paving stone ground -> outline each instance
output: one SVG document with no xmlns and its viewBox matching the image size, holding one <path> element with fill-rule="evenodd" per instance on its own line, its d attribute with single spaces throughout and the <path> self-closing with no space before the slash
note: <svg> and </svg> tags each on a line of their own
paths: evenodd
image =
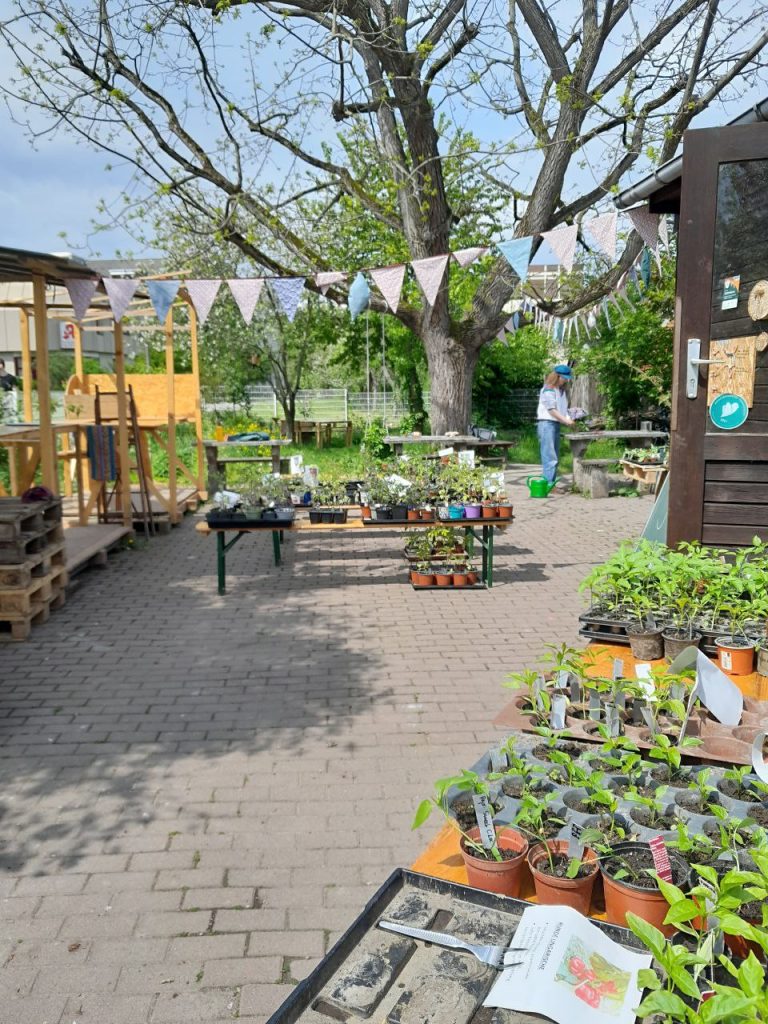
<svg viewBox="0 0 768 1024">
<path fill-rule="evenodd" d="M 246 538 L 229 554 L 229 593 L 216 595 L 214 539 L 197 536 L 192 516 L 170 535 L 113 557 L 105 571 L 87 573 L 65 607 L 25 643 L 0 646 L 0 1019 L 6 1024 L 143 1024 L 263 1022 L 311 969 L 395 866 L 410 864 L 438 826 L 410 832 L 414 807 L 440 776 L 472 763 L 498 734 L 490 722 L 510 695 L 501 686 L 508 672 L 534 664 L 546 642 L 575 641 L 581 600 L 576 587 L 592 565 L 608 556 L 620 540 L 638 534 L 650 510 L 650 499 L 590 501 L 565 494 L 538 501 L 527 498 L 523 467 L 510 475 L 517 520 L 497 541 L 496 586 L 487 592 L 415 593 L 405 582 L 402 533 L 289 535 L 282 567 L 274 568 L 269 535 Z"/>
</svg>

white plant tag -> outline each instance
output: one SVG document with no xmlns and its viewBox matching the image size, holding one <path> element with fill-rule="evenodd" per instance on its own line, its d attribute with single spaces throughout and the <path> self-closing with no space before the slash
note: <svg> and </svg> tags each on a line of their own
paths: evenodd
<svg viewBox="0 0 768 1024">
<path fill-rule="evenodd" d="M 594 691 L 591 691 L 589 697 L 589 718 L 594 721 L 599 721 L 601 713 L 601 703 L 599 694 Z"/>
<path fill-rule="evenodd" d="M 614 658 L 613 661 L 613 674 L 612 676 L 614 682 L 624 677 L 624 666 L 623 659 L 619 658 Z"/>
<path fill-rule="evenodd" d="M 475 465 L 475 451 L 473 450 L 458 451 L 458 460 L 459 464 L 468 466 L 474 469 Z"/>
<path fill-rule="evenodd" d="M 578 857 L 580 859 L 583 857 L 584 847 L 579 841 L 583 830 L 581 826 L 572 822 L 568 839 L 568 858 Z"/>
<path fill-rule="evenodd" d="M 650 701 L 656 700 L 656 695 L 654 683 L 651 675 L 652 667 L 649 663 L 638 663 L 635 667 L 635 674 L 645 698 Z"/>
<path fill-rule="evenodd" d="M 561 730 L 565 728 L 565 719 L 567 707 L 567 698 L 563 695 L 559 694 L 552 697 L 550 722 L 551 728 L 555 730 Z"/>
<path fill-rule="evenodd" d="M 443 449 L 438 450 L 437 454 L 441 457 L 446 457 L 454 454 L 454 447 L 448 447 Z"/>
<path fill-rule="evenodd" d="M 572 705 L 582 702 L 583 694 L 581 684 L 579 678 L 574 674 L 570 674 L 570 697 Z"/>
<path fill-rule="evenodd" d="M 618 690 L 615 695 L 615 706 L 619 709 L 623 711 L 626 709 L 626 693 L 622 690 Z"/>
<path fill-rule="evenodd" d="M 620 718 L 618 710 L 612 703 L 605 706 L 605 718 L 610 737 L 616 737 L 620 735 Z"/>
<path fill-rule="evenodd" d="M 556 677 L 555 688 L 559 690 L 565 690 L 568 688 L 570 673 L 566 670 L 559 670 Z"/>
<path fill-rule="evenodd" d="M 768 764 L 764 761 L 763 749 L 766 738 L 766 732 L 760 732 L 755 737 L 753 741 L 752 752 L 752 765 L 754 770 L 757 775 L 763 782 L 768 783 Z"/>
<path fill-rule="evenodd" d="M 496 845 L 496 835 L 490 805 L 486 794 L 473 794 L 472 799 L 479 830 L 482 845 L 486 849 L 490 849 Z"/>
<path fill-rule="evenodd" d="M 643 721 L 653 735 L 657 734 L 658 730 L 656 721 L 650 710 L 646 706 L 641 709 L 641 714 Z"/>
<path fill-rule="evenodd" d="M 682 723 L 678 742 L 681 743 L 686 733 L 690 716 L 692 712 L 693 706 L 697 698 L 696 688 L 694 687 L 691 692 L 688 699 L 685 714 Z"/>
<path fill-rule="evenodd" d="M 718 721 L 725 725 L 734 726 L 738 725 L 743 711 L 743 695 L 737 686 L 712 662 L 700 651 L 696 660 L 696 684 L 694 690 L 701 701 Z"/>
<path fill-rule="evenodd" d="M 645 619 L 646 628 L 649 630 L 656 630 L 657 628 L 655 617 L 652 613 L 649 613 Z"/>
<path fill-rule="evenodd" d="M 683 700 L 685 693 L 685 687 L 682 683 L 678 682 L 672 684 L 670 688 L 670 695 L 671 699 L 681 701 Z"/>
<path fill-rule="evenodd" d="M 541 696 L 542 692 L 545 688 L 546 684 L 543 676 L 539 673 L 533 683 L 533 694 L 536 710 L 543 711 L 544 703 Z"/>
<path fill-rule="evenodd" d="M 496 773 L 499 772 L 503 772 L 507 766 L 506 756 L 501 752 L 499 748 L 491 748 L 490 753 L 491 770 Z"/>
</svg>

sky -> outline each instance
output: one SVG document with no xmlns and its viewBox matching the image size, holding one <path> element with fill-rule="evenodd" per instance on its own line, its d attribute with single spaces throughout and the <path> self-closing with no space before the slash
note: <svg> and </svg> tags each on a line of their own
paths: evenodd
<svg viewBox="0 0 768 1024">
<path fill-rule="evenodd" d="M 127 249 L 136 254 L 136 244 L 121 226 L 94 235 L 92 221 L 98 217 L 97 204 L 100 199 L 110 203 L 117 201 L 127 185 L 130 175 L 128 168 L 116 168 L 108 172 L 105 167 L 113 158 L 93 150 L 63 134 L 40 140 L 33 146 L 13 119 L 4 102 L 0 99 L 0 207 L 3 213 L 0 231 L 0 245 L 40 251 L 68 251 L 78 255 L 107 258 Z M 765 97 L 768 88 L 750 90 L 740 99 L 725 106 L 719 103 L 703 113 L 693 124 L 696 128 L 723 124 Z M 0 76 L 11 73 L 9 55 L 3 52 L 0 56 Z M 8 0 L 0 0 L 0 18 L 8 10 Z M 624 187 L 644 175 L 638 171 L 623 183 Z"/>
</svg>

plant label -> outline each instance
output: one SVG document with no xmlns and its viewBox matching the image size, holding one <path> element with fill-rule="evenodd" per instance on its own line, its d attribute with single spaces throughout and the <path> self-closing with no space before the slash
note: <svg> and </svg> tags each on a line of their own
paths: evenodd
<svg viewBox="0 0 768 1024">
<path fill-rule="evenodd" d="M 606 725 L 609 731 L 610 737 L 616 737 L 620 735 L 621 719 L 617 708 L 611 704 L 605 705 L 605 715 Z"/>
<path fill-rule="evenodd" d="M 643 723 L 648 727 L 652 735 L 656 735 L 658 731 L 656 720 L 649 708 L 643 706 L 640 710 Z"/>
<path fill-rule="evenodd" d="M 649 631 L 657 629 L 655 617 L 651 612 L 646 617 L 645 621 L 646 627 Z"/>
<path fill-rule="evenodd" d="M 617 708 L 622 711 L 626 711 L 626 693 L 622 690 L 617 690 L 614 703 Z"/>
<path fill-rule="evenodd" d="M 694 692 L 717 720 L 728 726 L 738 726 L 743 710 L 743 695 L 737 686 L 712 662 L 702 652 L 698 652 L 696 662 L 696 682 Z"/>
<path fill-rule="evenodd" d="M 670 690 L 670 696 L 673 700 L 682 701 L 684 698 L 685 692 L 685 688 L 684 684 L 680 682 L 676 682 L 671 685 Z"/>
<path fill-rule="evenodd" d="M 642 713 L 646 707 L 645 702 L 642 698 L 635 697 L 632 706 L 632 721 L 634 725 L 640 725 L 644 724 L 644 719 Z"/>
<path fill-rule="evenodd" d="M 713 920 L 710 916 L 713 909 L 716 904 L 718 894 L 716 888 L 712 884 L 701 878 L 700 877 L 697 884 L 706 891 L 707 895 L 705 897 L 705 907 L 707 914 L 707 921 Z"/>
<path fill-rule="evenodd" d="M 601 704 L 599 695 L 596 691 L 591 691 L 589 697 L 589 703 L 588 708 L 589 718 L 594 721 L 599 721 L 601 713 Z"/>
<path fill-rule="evenodd" d="M 688 699 L 679 737 L 679 743 L 681 743 L 686 733 L 690 716 L 692 712 L 693 706 L 697 698 L 696 690 L 695 686 L 691 692 Z"/>
<path fill-rule="evenodd" d="M 766 736 L 766 732 L 759 732 L 754 739 L 752 749 L 752 765 L 754 770 L 757 775 L 763 782 L 768 783 L 768 764 L 765 762 L 763 753 Z"/>
<path fill-rule="evenodd" d="M 568 854 L 569 858 L 577 857 L 580 859 L 583 857 L 584 845 L 579 842 L 583 829 L 580 825 L 572 822 L 568 839 Z"/>
<path fill-rule="evenodd" d="M 567 707 L 567 698 L 563 695 L 559 694 L 552 697 L 550 723 L 552 730 L 561 730 L 565 728 L 565 719 Z"/>
<path fill-rule="evenodd" d="M 492 748 L 490 751 L 491 770 L 495 773 L 503 772 L 507 766 L 507 761 L 506 757 L 499 748 Z"/>
<path fill-rule="evenodd" d="M 615 681 L 622 679 L 624 675 L 624 666 L 623 659 L 619 658 L 614 658 L 613 661 L 612 677 L 614 682 Z"/>
<path fill-rule="evenodd" d="M 576 704 L 581 702 L 583 695 L 582 688 L 579 678 L 574 674 L 570 674 L 570 699 L 572 704 Z"/>
<path fill-rule="evenodd" d="M 490 806 L 487 794 L 473 794 L 472 799 L 479 830 L 481 842 L 485 849 L 492 849 L 496 844 L 496 835 Z"/>
<path fill-rule="evenodd" d="M 662 836 L 656 836 L 648 842 L 651 850 L 655 869 L 660 878 L 670 883 L 673 881 L 671 864 Z"/>
<path fill-rule="evenodd" d="M 543 675 L 539 674 L 534 681 L 532 689 L 536 710 L 541 711 L 545 707 L 541 695 L 546 685 Z"/>
<path fill-rule="evenodd" d="M 556 677 L 555 688 L 559 690 L 564 690 L 568 689 L 570 674 L 567 670 L 559 670 Z"/>
</svg>

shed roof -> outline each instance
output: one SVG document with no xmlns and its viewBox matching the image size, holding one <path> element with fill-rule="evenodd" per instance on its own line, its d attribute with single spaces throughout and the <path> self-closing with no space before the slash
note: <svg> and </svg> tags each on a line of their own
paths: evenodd
<svg viewBox="0 0 768 1024">
<path fill-rule="evenodd" d="M 82 260 L 61 254 L 43 253 L 12 248 L 0 247 L 0 281 L 29 281 L 35 275 L 43 276 L 48 284 L 62 284 L 66 278 L 94 278 L 98 276 L 95 270 Z"/>
<path fill-rule="evenodd" d="M 640 181 L 621 192 L 613 201 L 619 210 L 627 209 L 653 197 L 655 202 L 651 204 L 656 212 L 675 212 L 679 206 L 679 194 L 683 160 L 682 155 L 678 155 L 665 163 Z M 768 120 L 768 96 L 726 124 L 727 126 L 744 125 Z"/>
</svg>

